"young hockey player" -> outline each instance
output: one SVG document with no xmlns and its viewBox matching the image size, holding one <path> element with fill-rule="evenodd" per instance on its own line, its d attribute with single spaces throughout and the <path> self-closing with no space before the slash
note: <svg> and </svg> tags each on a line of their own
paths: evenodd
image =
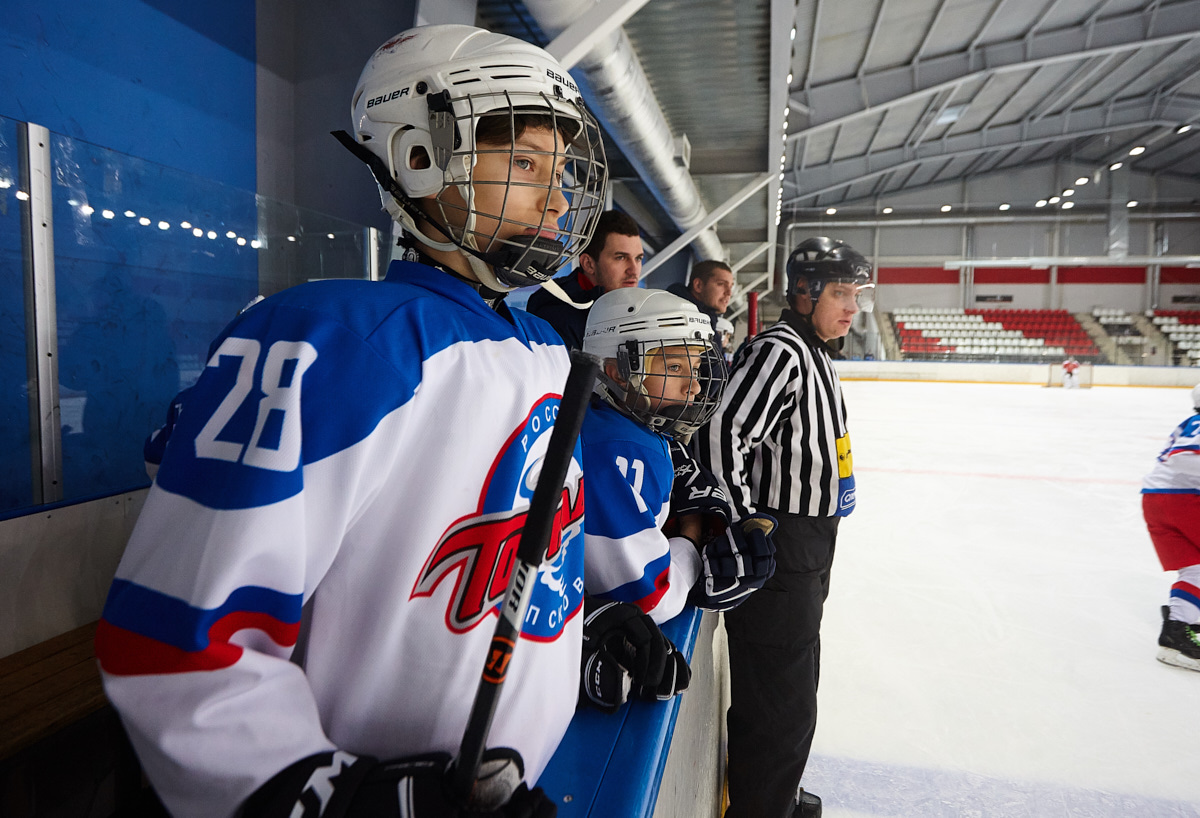
<svg viewBox="0 0 1200 818">
<path fill-rule="evenodd" d="M 1169 605 L 1162 606 L 1163 624 L 1159 639 L 1158 659 L 1164 663 L 1200 671 L 1200 384 L 1190 394 L 1195 413 L 1182 422 L 1171 434 L 1153 469 L 1144 479 L 1142 493 L 1143 513 L 1154 546 L 1164 571 L 1178 571 L 1178 579 L 1172 586 Z"/>
<path fill-rule="evenodd" d="M 688 301 L 661 290 L 619 289 L 605 294 L 592 305 L 582 348 L 605 362 L 582 432 L 586 480 L 585 573 L 588 594 L 637 605 L 659 624 L 677 615 L 688 601 L 716 611 L 734 606 L 769 577 L 774 567 L 769 531 L 774 522 L 764 515 L 747 529 L 725 527 L 729 509 L 714 481 L 704 482 L 700 475 L 682 472 L 678 481 L 671 451 L 673 443 L 685 442 L 717 409 L 726 376 L 713 343 L 711 321 Z M 673 537 L 662 531 L 674 506 Z"/>
<path fill-rule="evenodd" d="M 459 816 L 467 809 L 445 790 L 445 772 L 460 743 L 491 638 L 494 620 L 568 371 L 568 352 L 548 324 L 504 306 L 504 292 L 546 280 L 586 244 L 605 196 L 606 174 L 598 131 L 566 71 L 540 48 L 472 27 L 447 25 L 413 29 L 389 40 L 368 61 L 352 98 L 353 136 L 341 140 L 372 167 L 386 206 L 414 242 L 403 261 L 393 262 L 385 282 L 319 281 L 294 287 L 253 306 L 227 327 L 182 410 L 108 598 L 95 642 L 106 688 L 159 795 L 175 816 Z M 498 785 L 472 803 L 470 815 L 550 817 L 556 808 L 534 785 L 572 717 L 579 688 L 583 617 L 582 495 L 578 462 L 570 470 L 550 545 L 490 732 L 487 776 Z M 619 631 L 641 621 L 628 616 L 602 623 Z M 643 630 L 636 646 L 663 651 Z M 614 640 L 593 633 L 593 645 Z"/>
</svg>

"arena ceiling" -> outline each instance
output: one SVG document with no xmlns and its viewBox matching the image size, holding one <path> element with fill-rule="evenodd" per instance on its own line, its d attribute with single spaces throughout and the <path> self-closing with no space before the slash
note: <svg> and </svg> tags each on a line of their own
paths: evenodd
<svg viewBox="0 0 1200 818">
<path fill-rule="evenodd" d="M 570 59 L 593 108 L 610 105 L 611 88 L 592 88 L 587 81 L 589 66 L 610 57 L 598 14 L 619 25 L 635 56 L 630 72 L 643 71 L 670 135 L 654 147 L 686 168 L 700 211 L 683 213 L 640 153 L 646 150 L 602 113 L 613 159 L 616 202 L 641 221 L 653 245 L 672 252 L 690 242 L 697 257 L 723 256 L 738 266 L 741 286 L 761 288 L 774 268 L 778 220 L 803 219 L 847 203 L 867 204 L 900 192 L 1013 168 L 1070 160 L 1101 166 L 1121 160 L 1143 172 L 1200 178 L 1200 0 L 640 0 L 591 4 L 584 0 L 479 0 L 480 22 L 551 47 L 593 50 Z M 718 243 L 703 242 L 714 223 Z M 584 8 L 593 16 L 574 27 Z"/>
</svg>

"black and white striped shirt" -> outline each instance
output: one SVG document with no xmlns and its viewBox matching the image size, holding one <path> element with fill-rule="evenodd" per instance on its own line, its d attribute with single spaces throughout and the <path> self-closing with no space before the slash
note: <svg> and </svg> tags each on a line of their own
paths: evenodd
<svg viewBox="0 0 1200 818">
<path fill-rule="evenodd" d="M 720 409 L 706 428 L 697 435 L 698 456 L 719 479 L 739 518 L 757 511 L 777 511 L 815 517 L 836 516 L 839 500 L 839 438 L 844 438 L 843 476 L 849 477 L 851 468 L 845 409 L 840 382 L 825 347 L 807 323 L 786 309 L 780 321 L 757 336 L 741 350 L 734 363 Z"/>
</svg>

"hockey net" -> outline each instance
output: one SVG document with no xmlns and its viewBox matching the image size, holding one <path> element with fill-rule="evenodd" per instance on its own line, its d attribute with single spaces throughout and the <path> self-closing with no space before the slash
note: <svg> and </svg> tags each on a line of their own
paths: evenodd
<svg viewBox="0 0 1200 818">
<path fill-rule="evenodd" d="M 1081 388 L 1091 388 L 1093 384 L 1094 365 L 1090 363 L 1081 363 L 1075 371 L 1076 387 Z M 1048 364 L 1048 370 L 1046 380 L 1044 384 L 1047 387 L 1064 387 L 1064 370 L 1061 362 Z"/>
</svg>

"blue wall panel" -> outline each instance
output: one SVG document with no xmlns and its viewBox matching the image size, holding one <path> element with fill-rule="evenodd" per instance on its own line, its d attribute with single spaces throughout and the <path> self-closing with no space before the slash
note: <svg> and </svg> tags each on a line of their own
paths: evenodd
<svg viewBox="0 0 1200 818">
<path fill-rule="evenodd" d="M 255 190 L 255 3 L 236 0 L 210 0 L 204 3 L 126 0 L 93 0 L 85 4 L 68 0 L 40 0 L 36 3 L 0 0 L 0 77 L 0 115 L 43 125 L 53 131 L 248 190 Z"/>
<path fill-rule="evenodd" d="M 16 122 L 0 118 L 0 512 L 32 503 L 32 484 L 26 352 L 26 327 L 21 238 L 21 202 L 17 199 L 19 168 Z"/>
</svg>

